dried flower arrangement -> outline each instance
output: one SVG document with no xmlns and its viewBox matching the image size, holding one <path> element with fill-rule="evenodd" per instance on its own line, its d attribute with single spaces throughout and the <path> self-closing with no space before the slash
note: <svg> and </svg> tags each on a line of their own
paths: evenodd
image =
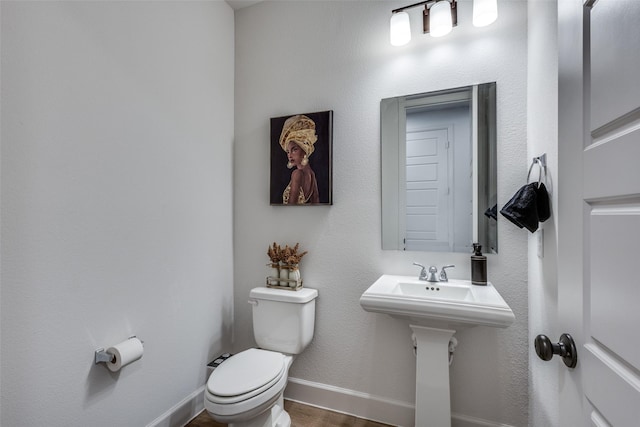
<svg viewBox="0 0 640 427">
<path fill-rule="evenodd" d="M 280 263 L 291 265 L 299 264 L 300 260 L 309 252 L 306 251 L 298 254 L 299 244 L 298 242 L 294 247 L 290 247 L 286 244 L 284 248 L 274 242 L 268 249 L 267 254 L 273 264 Z"/>
<path fill-rule="evenodd" d="M 292 290 L 299 290 L 302 286 L 302 282 L 298 268 L 299 261 L 309 252 L 306 251 L 299 253 L 299 242 L 293 248 L 287 245 L 283 248 L 274 242 L 268 249 L 267 254 L 271 263 L 267 265 L 271 267 L 271 275 L 267 277 L 267 286 Z"/>
</svg>

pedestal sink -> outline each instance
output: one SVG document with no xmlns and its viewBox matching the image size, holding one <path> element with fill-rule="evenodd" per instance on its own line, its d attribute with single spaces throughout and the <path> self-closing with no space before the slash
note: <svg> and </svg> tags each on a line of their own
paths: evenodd
<svg viewBox="0 0 640 427">
<path fill-rule="evenodd" d="M 457 330 L 478 326 L 485 326 L 506 328 L 516 319 L 511 309 L 491 283 L 484 286 L 473 285 L 470 281 L 458 280 L 450 280 L 446 282 L 428 282 L 419 280 L 415 277 L 392 275 L 383 275 L 361 295 L 360 304 L 364 310 L 388 315 L 406 320 L 412 330 L 417 352 L 416 367 L 416 405 L 415 427 L 424 426 L 450 427 L 451 421 L 449 375 L 449 351 L 453 336 Z"/>
</svg>

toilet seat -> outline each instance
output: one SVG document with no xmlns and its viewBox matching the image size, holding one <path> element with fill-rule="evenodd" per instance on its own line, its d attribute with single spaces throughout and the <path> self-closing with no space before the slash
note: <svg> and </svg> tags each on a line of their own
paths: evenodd
<svg viewBox="0 0 640 427">
<path fill-rule="evenodd" d="M 272 406 L 284 390 L 287 380 L 290 357 L 277 352 L 252 348 L 239 353 L 228 359 L 213 372 L 207 382 L 205 396 L 205 407 L 218 421 L 225 422 L 250 418 Z"/>
<path fill-rule="evenodd" d="M 285 374 L 284 354 L 271 351 L 252 348 L 239 353 L 230 358 L 218 367 L 212 374 L 207 383 L 207 390 L 211 397 L 211 401 L 224 404 L 229 404 L 248 399 L 259 394 L 272 387 Z"/>
</svg>

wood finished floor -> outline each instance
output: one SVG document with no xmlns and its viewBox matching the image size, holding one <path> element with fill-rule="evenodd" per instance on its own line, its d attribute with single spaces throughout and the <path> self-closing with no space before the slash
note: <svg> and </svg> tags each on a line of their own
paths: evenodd
<svg viewBox="0 0 640 427">
<path fill-rule="evenodd" d="M 389 425 L 362 419 L 352 416 L 321 409 L 291 401 L 285 401 L 285 410 L 290 414 L 292 421 L 292 427 L 391 427 Z M 214 421 L 205 410 L 185 427 L 226 427 L 227 425 Z"/>
</svg>

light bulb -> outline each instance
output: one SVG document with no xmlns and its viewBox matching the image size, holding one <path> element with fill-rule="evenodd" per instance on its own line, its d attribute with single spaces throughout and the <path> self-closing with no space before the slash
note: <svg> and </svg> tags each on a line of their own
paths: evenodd
<svg viewBox="0 0 640 427">
<path fill-rule="evenodd" d="M 397 12 L 392 14 L 390 21 L 390 41 L 391 45 L 396 46 L 401 46 L 407 44 L 411 39 L 410 22 L 408 12 Z"/>
<path fill-rule="evenodd" d="M 441 37 L 451 32 L 453 25 L 452 26 L 451 6 L 450 2 L 446 0 L 442 0 L 435 3 L 429 10 L 429 24 L 430 28 L 429 31 L 432 37 Z"/>
<path fill-rule="evenodd" d="M 477 27 L 481 27 L 489 25 L 494 22 L 497 18 L 498 13 L 497 10 L 497 0 L 473 0 L 473 25 Z"/>
</svg>

